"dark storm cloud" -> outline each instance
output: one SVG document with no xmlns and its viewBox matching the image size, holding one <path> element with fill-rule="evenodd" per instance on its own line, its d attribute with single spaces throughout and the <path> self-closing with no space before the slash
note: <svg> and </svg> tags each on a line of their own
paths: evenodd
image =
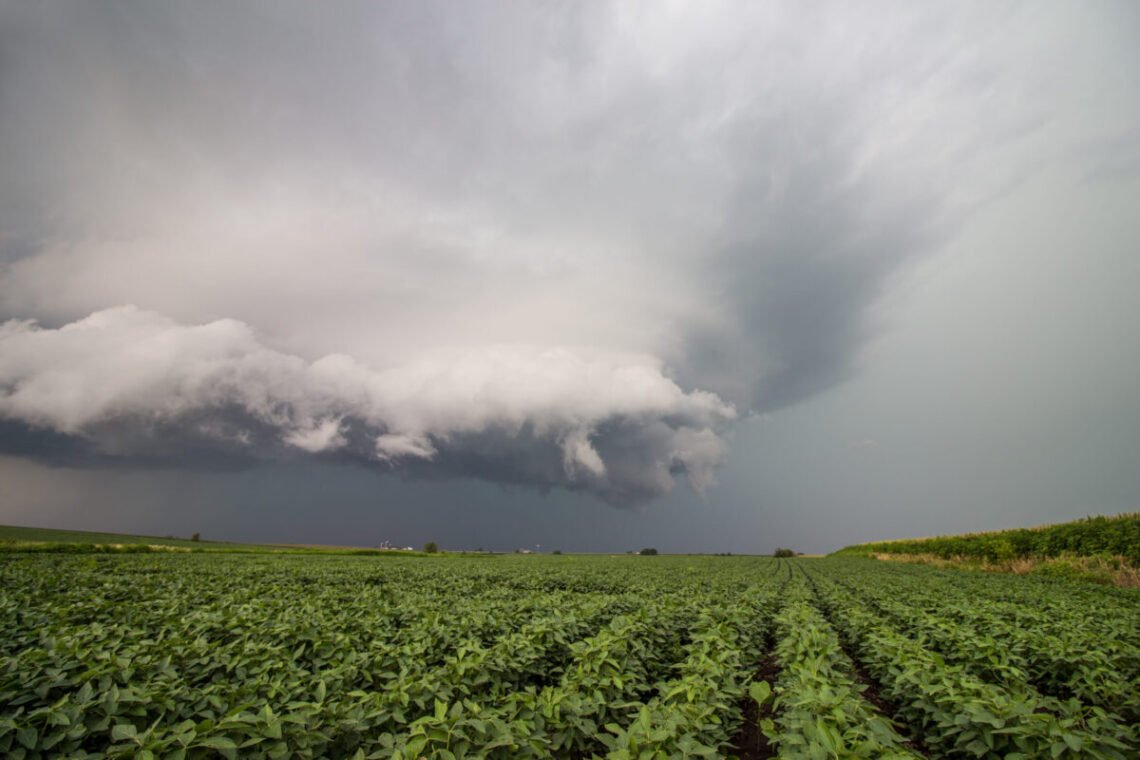
<svg viewBox="0 0 1140 760">
<path fill-rule="evenodd" d="M 0 455 L 22 456 L 55 466 L 79 469 L 96 468 L 127 470 L 176 467 L 192 470 L 230 471 L 252 466 L 272 454 L 287 462 L 289 453 L 269 430 L 243 414 L 218 410 L 204 410 L 169 422 L 157 424 L 146 418 L 125 418 L 92 426 L 81 435 L 60 433 L 50 429 L 7 420 L 0 422 Z M 216 432 L 229 427 L 241 433 L 248 445 L 218 437 Z M 254 442 L 262 444 L 260 449 L 253 449 Z M 204 428 L 212 434 L 203 434 Z"/>
<path fill-rule="evenodd" d="M 848 378 L 869 330 L 866 311 L 899 268 L 948 240 L 968 214 L 1024 177 L 1026 161 L 1011 149 L 1051 117 L 1028 95 L 1037 85 L 1034 52 L 1006 48 L 1000 29 L 1015 28 L 1025 14 L 886 4 L 862 9 L 701 4 L 669 9 L 605 4 L 175 4 L 5 4 L 0 31 L 0 316 L 13 319 L 0 332 L 0 417 L 82 442 L 100 457 L 212 460 L 313 456 L 345 458 L 422 477 L 463 477 L 587 491 L 613 503 L 634 503 L 669 492 L 678 473 L 700 489 L 710 482 L 734 418 L 802 402 Z M 42 457 L 42 446 L 26 438 L 25 456 Z"/>
<path fill-rule="evenodd" d="M 77 437 L 11 420 L 0 420 L 0 454 L 29 457 L 54 465 L 81 465 L 94 459 L 96 455 L 88 441 Z"/>
</svg>

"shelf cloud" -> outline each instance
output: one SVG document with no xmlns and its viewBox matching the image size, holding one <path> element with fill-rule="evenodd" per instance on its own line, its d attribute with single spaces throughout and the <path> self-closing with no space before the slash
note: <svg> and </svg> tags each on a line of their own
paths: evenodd
<svg viewBox="0 0 1140 760">
<path fill-rule="evenodd" d="M 329 355 L 312 362 L 262 346 L 248 325 L 229 319 L 191 327 L 130 306 L 102 311 L 54 330 L 27 322 L 8 322 L 0 331 L 0 417 L 84 440 L 83 455 L 130 461 L 155 457 L 185 463 L 189 443 L 252 459 L 301 453 L 341 458 L 395 468 L 405 465 L 443 475 L 487 477 L 540 486 L 587 490 L 613 503 L 625 505 L 670 491 L 674 473 L 684 472 L 698 489 L 708 483 L 725 447 L 720 435 L 735 411 L 711 393 L 681 390 L 654 359 L 528 346 L 488 347 L 425 359 L 386 370 L 372 370 L 346 355 Z M 513 450 L 510 441 L 526 440 L 526 450 Z"/>
</svg>

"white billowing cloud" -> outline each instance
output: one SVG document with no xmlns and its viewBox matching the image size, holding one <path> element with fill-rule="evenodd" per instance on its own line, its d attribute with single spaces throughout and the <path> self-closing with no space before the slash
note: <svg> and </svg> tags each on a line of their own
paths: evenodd
<svg viewBox="0 0 1140 760">
<path fill-rule="evenodd" d="M 585 428 L 579 428 L 570 432 L 563 441 L 564 461 L 567 472 L 575 474 L 581 470 L 594 477 L 601 477 L 605 475 L 605 464 L 589 439 L 589 430 Z"/>
<path fill-rule="evenodd" d="M 252 456 L 273 456 L 265 440 L 309 453 L 342 454 L 390 465 L 411 459 L 461 458 L 469 446 L 485 458 L 489 437 L 532 437 L 538 459 L 554 457 L 562 467 L 535 466 L 517 471 L 513 478 L 538 485 L 583 488 L 619 503 L 657 495 L 673 487 L 671 473 L 685 471 L 697 489 L 706 486 L 724 451 L 718 433 L 736 416 L 733 409 L 711 393 L 681 391 L 652 357 L 516 345 L 436 353 L 401 366 L 374 370 L 345 355 L 329 355 L 312 362 L 265 347 L 249 326 L 231 319 L 190 326 L 135 307 L 119 307 L 49 330 L 27 321 L 8 321 L 0 331 L 0 418 L 99 442 L 100 432 L 110 426 L 152 430 L 192 420 L 195 435 L 253 449 Z M 628 462 L 610 469 L 594 442 L 617 424 L 644 444 L 635 454 L 656 459 L 640 463 L 655 473 L 651 481 L 630 481 Z M 119 447 L 114 454 L 127 457 L 144 453 Z M 612 456 L 629 458 L 619 447 Z"/>
<path fill-rule="evenodd" d="M 324 451 L 331 451 L 342 447 L 346 442 L 341 433 L 341 418 L 330 417 L 326 419 L 318 421 L 310 428 L 298 428 L 288 433 L 283 437 L 286 443 L 311 453 L 318 453 Z"/>
<path fill-rule="evenodd" d="M 424 459 L 431 459 L 437 451 L 425 436 L 402 433 L 386 433 L 376 437 L 375 442 L 376 454 L 379 459 L 386 461 L 395 461 L 402 457 L 414 457 Z"/>
</svg>

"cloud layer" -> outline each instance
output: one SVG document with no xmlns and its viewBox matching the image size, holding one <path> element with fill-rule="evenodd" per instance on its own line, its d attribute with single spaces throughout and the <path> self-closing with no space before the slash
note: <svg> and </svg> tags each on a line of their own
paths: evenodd
<svg viewBox="0 0 1140 760">
<path fill-rule="evenodd" d="M 11 427 L 7 450 L 41 458 L 38 430 L 71 439 L 75 461 L 233 459 L 306 455 L 350 459 L 423 477 L 472 476 L 494 481 L 585 489 L 615 503 L 634 503 L 669 491 L 678 472 L 700 489 L 710 481 L 734 418 L 802 402 L 848 378 L 870 329 L 866 314 L 888 281 L 910 262 L 941 245 L 970 213 L 1025 177 L 1030 137 L 1058 120 L 1061 108 L 1037 96 L 1058 82 L 1039 52 L 1056 42 L 1043 32 L 1015 45 L 1006 31 L 1031 23 L 1035 11 L 908 6 L 614 5 L 346 4 L 335 13 L 300 2 L 224 8 L 124 3 L 5 6 L 0 26 L 0 319 L 0 414 Z M 1103 140 L 1121 140 L 1119 125 L 1106 125 Z"/>
<path fill-rule="evenodd" d="M 27 322 L 8 322 L 0 330 L 0 416 L 89 441 L 90 453 L 128 460 L 164 456 L 177 463 L 191 441 L 252 458 L 303 452 L 396 467 L 406 465 L 446 475 L 463 475 L 588 490 L 615 504 L 636 502 L 670 491 L 674 473 L 684 472 L 698 488 L 708 483 L 725 447 L 719 435 L 735 411 L 709 392 L 683 392 L 652 358 L 519 346 L 482 347 L 478 352 L 449 353 L 386 370 L 375 371 L 344 355 L 329 355 L 312 362 L 264 347 L 247 325 L 229 319 L 190 327 L 133 307 L 119 307 L 52 330 Z"/>
</svg>

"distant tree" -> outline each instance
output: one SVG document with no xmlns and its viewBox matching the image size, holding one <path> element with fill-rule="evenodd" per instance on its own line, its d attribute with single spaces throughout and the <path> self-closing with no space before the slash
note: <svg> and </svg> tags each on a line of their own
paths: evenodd
<svg viewBox="0 0 1140 760">
<path fill-rule="evenodd" d="M 199 542 L 200 540 L 200 533 L 196 532 L 194 533 L 193 533 L 190 540 L 194 542 Z"/>
<path fill-rule="evenodd" d="M 787 548 L 777 548 L 774 553 L 774 557 L 782 558 L 789 557 L 793 557 L 797 554 L 794 550 Z"/>
<path fill-rule="evenodd" d="M 655 548 L 645 548 L 638 552 L 642 555 L 657 555 L 659 551 Z"/>
<path fill-rule="evenodd" d="M 553 551 L 552 554 L 556 555 L 560 555 L 562 554 L 561 550 L 557 550 L 557 549 Z"/>
<path fill-rule="evenodd" d="M 437 543 L 433 541 L 428 541 L 423 547 L 423 551 L 426 553 L 433 554 L 438 552 L 439 550 Z"/>
</svg>

